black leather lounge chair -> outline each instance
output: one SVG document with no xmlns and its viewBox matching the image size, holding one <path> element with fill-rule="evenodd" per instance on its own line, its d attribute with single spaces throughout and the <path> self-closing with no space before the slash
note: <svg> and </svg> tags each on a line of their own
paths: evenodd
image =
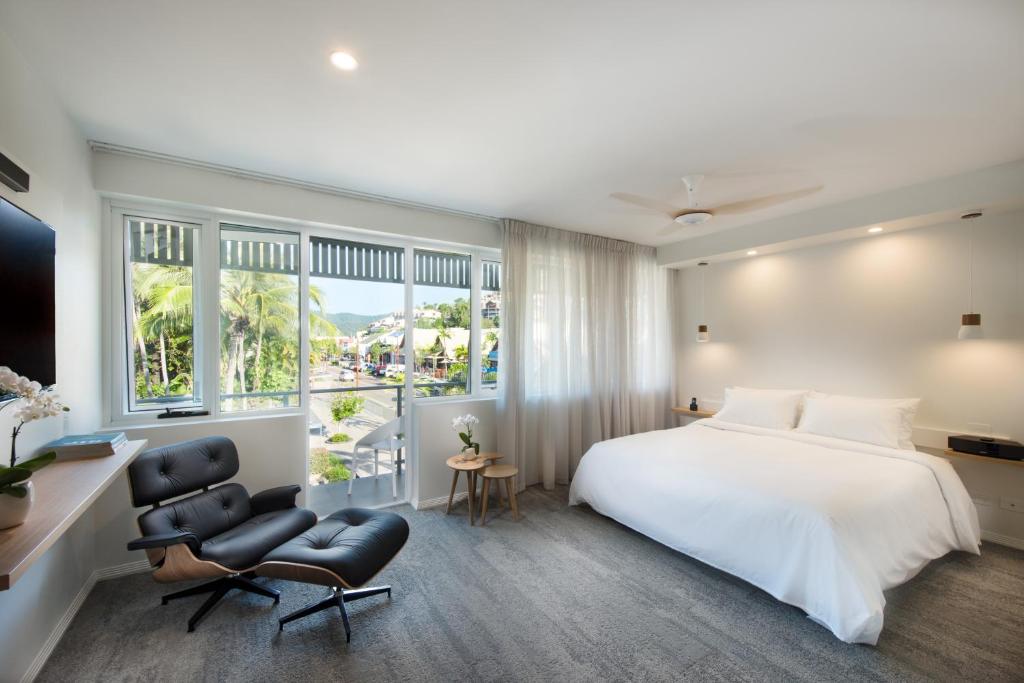
<svg viewBox="0 0 1024 683">
<path fill-rule="evenodd" d="M 232 441 L 222 437 L 209 437 L 149 450 L 138 457 L 128 468 L 133 504 L 137 507 L 154 506 L 137 519 L 143 537 L 128 543 L 128 550 L 144 549 L 154 567 L 153 577 L 158 583 L 219 577 L 213 581 L 163 596 L 162 603 L 189 596 L 213 593 L 188 621 L 188 631 L 193 631 L 196 625 L 225 594 L 235 588 L 279 600 L 280 594 L 253 581 L 255 568 L 267 553 L 312 528 L 318 522 L 314 512 L 295 507 L 295 497 L 301 489 L 296 485 L 277 487 L 249 496 L 245 488 L 237 483 L 221 484 L 239 472 L 238 452 Z M 163 502 L 189 493 L 194 494 L 169 502 Z"/>
</svg>

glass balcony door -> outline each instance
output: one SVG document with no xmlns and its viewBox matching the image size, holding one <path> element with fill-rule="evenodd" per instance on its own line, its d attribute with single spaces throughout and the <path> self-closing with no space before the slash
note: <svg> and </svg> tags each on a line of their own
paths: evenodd
<svg viewBox="0 0 1024 683">
<path fill-rule="evenodd" d="M 390 435 L 404 440 L 405 430 L 394 422 L 407 413 L 404 340 L 406 300 L 404 248 L 319 237 L 310 237 L 309 320 L 309 507 L 319 514 L 327 514 L 343 507 L 382 505 L 405 500 L 406 448 L 392 452 L 374 446 L 387 441 Z M 369 437 L 386 431 L 379 440 Z"/>
</svg>

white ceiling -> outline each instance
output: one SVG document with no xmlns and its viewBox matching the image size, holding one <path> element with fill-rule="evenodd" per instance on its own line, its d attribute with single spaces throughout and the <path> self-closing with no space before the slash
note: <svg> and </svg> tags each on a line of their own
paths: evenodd
<svg viewBox="0 0 1024 683">
<path fill-rule="evenodd" d="M 767 2 L 468 0 L 346 2 L 332 1 L 178 0 L 161 4 L 131 0 L 0 0 L 0 27 L 53 85 L 87 138 L 398 198 L 657 244 L 768 219 L 910 184 L 1024 158 L 1024 3 L 1017 0 L 876 0 Z M 658 237 L 667 220 L 620 204 L 607 196 L 617 190 L 684 202 L 680 175 L 706 173 L 703 204 L 716 204 L 823 183 L 825 191 L 790 204 Z M 336 48 L 349 49 L 361 61 L 359 71 L 343 74 L 329 65 L 327 55 Z"/>
</svg>

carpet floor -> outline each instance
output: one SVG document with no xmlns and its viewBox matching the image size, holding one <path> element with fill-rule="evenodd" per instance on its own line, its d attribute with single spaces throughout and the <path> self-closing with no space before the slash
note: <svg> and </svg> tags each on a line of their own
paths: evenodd
<svg viewBox="0 0 1024 683">
<path fill-rule="evenodd" d="M 406 506 L 395 509 L 410 521 L 411 537 L 403 552 L 372 583 L 391 583 L 394 597 L 369 598 L 349 605 L 353 641 L 347 645 L 338 611 L 323 612 L 278 630 L 276 618 L 325 596 L 327 589 L 280 581 L 270 582 L 284 592 L 279 607 L 261 597 L 236 593 L 224 600 L 191 635 L 185 631 L 186 620 L 204 598 L 189 598 L 161 606 L 159 595 L 185 586 L 163 587 L 142 574 L 97 583 L 39 676 L 38 681 L 431 681 L 596 680 L 823 681 L 1024 680 L 1024 552 L 986 543 L 981 557 L 956 552 L 931 564 L 910 582 L 889 592 L 883 633 L 877 647 L 846 645 L 793 608 L 746 583 L 671 550 L 586 508 L 566 507 L 567 489 L 547 492 L 535 487 L 521 495 L 521 521 L 513 522 L 507 512 L 482 527 L 468 527 L 465 504 L 446 517 L 440 509 L 417 512 Z"/>
</svg>

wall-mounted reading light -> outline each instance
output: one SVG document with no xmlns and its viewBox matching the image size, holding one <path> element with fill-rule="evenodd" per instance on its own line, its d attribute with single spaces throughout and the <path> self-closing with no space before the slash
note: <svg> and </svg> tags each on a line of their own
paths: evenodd
<svg viewBox="0 0 1024 683">
<path fill-rule="evenodd" d="M 706 302 L 705 297 L 705 269 L 709 262 L 699 262 L 698 265 L 701 269 L 701 320 L 705 319 Z M 705 322 L 698 325 L 696 341 L 700 343 L 704 343 L 709 341 L 709 335 L 708 326 Z"/>
<path fill-rule="evenodd" d="M 970 229 L 968 258 L 969 268 L 969 313 L 962 314 L 960 327 L 957 338 L 961 340 L 984 338 L 984 334 L 981 325 L 981 315 L 973 312 L 973 259 L 974 225 Z M 964 220 L 972 220 L 983 216 L 982 211 L 973 211 L 960 216 Z"/>
</svg>

